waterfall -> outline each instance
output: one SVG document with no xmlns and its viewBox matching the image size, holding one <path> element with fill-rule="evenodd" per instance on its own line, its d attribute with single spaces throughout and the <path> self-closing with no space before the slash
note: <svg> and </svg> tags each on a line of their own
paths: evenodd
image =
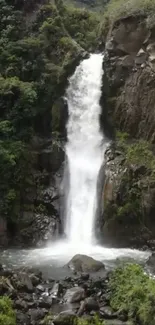
<svg viewBox="0 0 155 325">
<path fill-rule="evenodd" d="M 67 131 L 68 141 L 66 145 L 66 152 L 68 161 L 69 177 L 70 182 L 68 191 L 66 225 L 66 234 L 69 241 L 74 245 L 78 244 L 89 245 L 93 243 L 94 237 L 94 224 L 95 214 L 97 207 L 97 181 L 100 168 L 104 158 L 104 153 L 106 146 L 103 135 L 100 131 L 99 116 L 101 112 L 101 108 L 99 103 L 101 95 L 101 90 L 103 70 L 102 69 L 103 55 L 99 54 L 91 54 L 88 59 L 84 59 L 76 69 L 74 75 L 70 78 L 68 88 L 66 92 L 68 107 L 69 118 L 67 126 Z"/>
<path fill-rule="evenodd" d="M 76 69 L 75 73 L 69 80 L 69 85 L 66 94 L 68 105 L 68 109 L 69 117 L 67 127 L 68 140 L 66 145 L 67 165 L 65 172 L 63 188 L 66 200 L 63 215 L 66 213 L 66 227 L 65 232 L 68 238 L 63 238 L 54 244 L 50 243 L 46 248 L 34 250 L 30 253 L 29 258 L 33 264 L 36 261 L 45 265 L 50 265 L 50 270 L 56 266 L 56 272 L 58 272 L 57 266 L 63 266 L 76 254 L 86 254 L 104 262 L 104 264 L 111 267 L 115 259 L 119 257 L 136 258 L 134 259 L 144 261 L 149 256 L 147 252 L 141 252 L 138 250 L 127 249 L 107 248 L 96 243 L 94 228 L 95 224 L 95 219 L 97 212 L 97 186 L 100 175 L 101 168 L 104 164 L 104 154 L 108 144 L 107 140 L 104 135 L 100 130 L 99 119 L 101 111 L 100 103 L 102 79 L 103 72 L 102 68 L 103 56 L 100 54 L 92 54 L 89 58 L 82 61 Z M 65 268 L 61 268 L 64 273 Z"/>
</svg>

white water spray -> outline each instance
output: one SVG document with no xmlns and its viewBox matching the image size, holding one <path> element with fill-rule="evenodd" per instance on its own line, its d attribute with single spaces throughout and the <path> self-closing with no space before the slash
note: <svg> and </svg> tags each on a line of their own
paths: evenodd
<svg viewBox="0 0 155 325">
<path fill-rule="evenodd" d="M 23 259 L 32 265 L 37 263 L 47 265 L 63 265 L 76 254 L 86 254 L 102 261 L 108 266 L 110 261 L 114 260 L 118 257 L 132 257 L 137 261 L 144 260 L 149 256 L 149 252 L 140 252 L 139 250 L 107 248 L 93 244 L 94 234 L 93 230 L 95 218 L 97 195 L 97 180 L 101 165 L 104 161 L 104 153 L 107 145 L 103 136 L 100 132 L 99 121 L 99 117 L 101 109 L 99 103 L 101 94 L 102 66 L 103 55 L 98 54 L 94 54 L 79 64 L 74 74 L 70 79 L 70 83 L 67 92 L 67 96 L 69 112 L 69 119 L 67 127 L 68 135 L 68 142 L 66 146 L 66 153 L 68 157 L 69 177 L 70 184 L 68 198 L 66 227 L 67 241 L 63 240 L 56 243 L 49 244 L 49 246 L 41 249 L 36 249 L 24 253 L 28 256 Z"/>
<path fill-rule="evenodd" d="M 66 152 L 68 159 L 70 184 L 67 208 L 66 233 L 70 243 L 77 244 L 89 245 L 93 243 L 94 235 L 93 228 L 96 209 L 97 195 L 97 180 L 100 168 L 104 158 L 104 154 L 106 146 L 102 133 L 100 132 L 99 117 L 101 112 L 101 108 L 99 103 L 101 95 L 102 76 L 103 72 L 102 68 L 103 56 L 100 54 L 92 54 L 89 58 L 82 61 L 69 81 L 69 86 L 67 90 L 67 99 L 68 103 L 69 119 L 67 127 L 68 141 L 66 148 Z"/>
</svg>

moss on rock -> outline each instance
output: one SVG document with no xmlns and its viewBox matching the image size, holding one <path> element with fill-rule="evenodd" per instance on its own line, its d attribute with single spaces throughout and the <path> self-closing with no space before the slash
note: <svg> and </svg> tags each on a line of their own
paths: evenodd
<svg viewBox="0 0 155 325">
<path fill-rule="evenodd" d="M 116 138 L 115 147 L 111 149 L 109 154 L 107 151 L 106 175 L 104 189 L 104 225 L 103 229 L 104 235 L 104 240 L 112 240 L 114 244 L 116 240 L 122 246 L 132 244 L 140 246 L 144 244 L 149 244 L 149 241 L 155 237 L 155 227 L 154 218 L 155 206 L 154 202 L 155 196 L 155 157 L 152 148 L 148 142 L 143 140 L 133 140 L 125 133 L 118 132 Z"/>
</svg>

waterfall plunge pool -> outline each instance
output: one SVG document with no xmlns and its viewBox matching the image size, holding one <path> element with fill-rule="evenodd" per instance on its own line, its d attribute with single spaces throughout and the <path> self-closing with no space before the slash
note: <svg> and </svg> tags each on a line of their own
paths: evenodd
<svg viewBox="0 0 155 325">
<path fill-rule="evenodd" d="M 68 89 L 66 91 L 66 96 L 68 104 L 68 109 L 69 117 L 67 125 L 67 137 L 66 152 L 68 167 L 68 172 L 69 188 L 65 187 L 68 194 L 66 205 L 66 216 L 63 216 L 66 221 L 65 233 L 68 240 L 50 244 L 47 247 L 39 249 L 19 250 L 15 249 L 3 251 L 1 253 L 0 263 L 13 268 L 24 266 L 36 267 L 54 277 L 58 279 L 69 274 L 69 270 L 62 267 L 76 254 L 85 254 L 103 262 L 107 268 L 113 267 L 117 262 L 117 258 L 122 258 L 131 259 L 136 262 L 145 263 L 150 254 L 149 252 L 143 252 L 138 250 L 106 248 L 93 244 L 95 241 L 94 226 L 97 207 L 97 182 L 100 169 L 104 162 L 104 154 L 107 147 L 108 141 L 100 130 L 99 119 L 101 112 L 100 102 L 103 71 L 102 67 L 103 59 L 103 54 L 91 54 L 89 58 L 82 61 L 76 69 L 74 74 L 70 77 Z"/>
<path fill-rule="evenodd" d="M 97 260 L 102 261 L 105 265 L 106 269 L 109 270 L 115 267 L 118 263 L 118 258 L 127 260 L 144 265 L 148 258 L 152 254 L 148 251 L 143 251 L 131 249 L 123 248 L 107 248 L 100 246 L 84 246 L 79 244 L 78 246 L 74 246 L 69 243 L 64 241 L 59 242 L 50 244 L 46 248 L 30 249 L 15 249 L 5 250 L 1 251 L 0 263 L 8 268 L 31 267 L 37 268 L 42 271 L 45 276 L 51 277 L 55 279 L 62 279 L 72 273 L 68 268 L 63 268 L 75 254 L 85 254 L 91 256 Z"/>
</svg>

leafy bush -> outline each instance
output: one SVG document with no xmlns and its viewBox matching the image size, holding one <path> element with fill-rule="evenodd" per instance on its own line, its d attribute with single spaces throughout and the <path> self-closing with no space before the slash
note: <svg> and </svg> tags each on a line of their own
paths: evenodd
<svg viewBox="0 0 155 325">
<path fill-rule="evenodd" d="M 111 0 L 108 4 L 105 9 L 103 20 L 103 24 L 102 28 L 107 30 L 108 26 L 113 22 L 122 17 L 129 15 L 134 15 L 135 16 L 140 14 L 146 16 L 146 21 L 148 25 L 149 29 L 153 27 L 155 23 L 153 17 L 154 19 L 155 4 L 154 0 Z"/>
<path fill-rule="evenodd" d="M 105 325 L 105 322 L 103 320 L 99 319 L 99 318 L 97 315 L 88 319 L 82 318 L 78 318 L 76 325 Z"/>
<path fill-rule="evenodd" d="M 0 297 L 0 325 L 16 325 L 16 318 L 15 313 L 12 307 L 12 304 L 11 300 L 7 297 Z"/>
<path fill-rule="evenodd" d="M 124 152 L 125 156 L 125 164 L 128 165 L 143 166 L 146 168 L 146 172 L 150 174 L 154 177 L 155 171 L 155 157 L 150 144 L 149 142 L 141 139 L 140 140 L 136 140 L 131 142 L 131 139 L 129 139 L 129 135 L 127 133 L 117 132 L 116 137 L 117 144 L 120 149 Z"/>
<path fill-rule="evenodd" d="M 69 33 L 69 35 L 85 49 L 93 48 L 99 44 L 97 44 L 98 38 L 98 25 L 100 20 L 99 19 L 97 14 L 93 13 L 90 12 L 84 9 L 83 10 L 75 8 L 71 7 L 73 6 L 67 6 L 69 7 L 65 7 L 64 15 L 63 17 L 63 21 L 64 25 Z"/>
<path fill-rule="evenodd" d="M 155 325 L 155 281 L 149 278 L 149 276 L 145 274 L 142 268 L 138 265 L 133 264 L 129 264 L 129 265 L 119 268 L 112 272 L 110 280 L 109 285 L 111 292 L 110 303 L 112 308 L 120 312 L 125 312 L 128 316 L 136 325 L 138 320 L 143 325 Z"/>
<path fill-rule="evenodd" d="M 54 126 L 50 123 L 51 115 L 51 109 L 56 101 L 63 93 L 68 70 L 67 69 L 69 63 L 75 58 L 80 47 L 82 45 L 87 49 L 93 46 L 96 41 L 96 32 L 98 23 L 98 19 L 96 15 L 83 10 L 75 10 L 64 6 L 61 0 L 55 1 L 56 5 L 54 5 L 48 0 L 44 2 L 46 4 L 38 6 L 36 1 L 14 1 L 0 0 L 0 112 L 0 214 L 4 217 L 16 219 L 22 209 L 21 206 L 25 204 L 26 195 L 29 191 L 29 187 L 34 186 L 33 171 L 33 163 L 35 158 L 32 153 L 31 142 L 34 135 L 45 136 L 49 136 L 53 131 L 57 129 L 57 117 Z M 35 13 L 31 18 L 30 9 Z"/>
</svg>

